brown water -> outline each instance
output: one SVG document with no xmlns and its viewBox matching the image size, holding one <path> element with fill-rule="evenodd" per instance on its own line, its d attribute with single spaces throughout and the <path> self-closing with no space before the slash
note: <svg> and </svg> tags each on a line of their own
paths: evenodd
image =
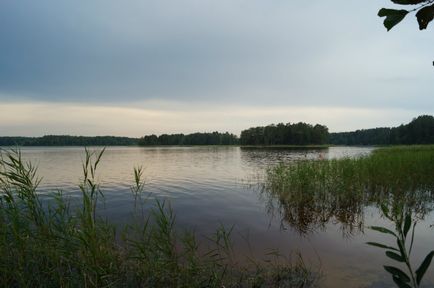
<svg viewBox="0 0 434 288">
<path fill-rule="evenodd" d="M 322 149 L 251 149 L 235 147 L 175 147 L 153 148 L 127 147 L 109 147 L 104 154 L 99 175 L 105 195 L 105 203 L 101 213 L 116 223 L 124 223 L 130 219 L 133 202 L 130 187 L 133 182 L 133 167 L 144 166 L 146 184 L 144 193 L 151 194 L 151 198 L 168 199 L 173 207 L 179 227 L 193 229 L 200 235 L 210 234 L 221 224 L 230 227 L 234 225 L 233 238 L 239 254 L 252 254 L 259 258 L 272 249 L 279 249 L 282 254 L 287 255 L 299 250 L 307 264 L 323 273 L 321 287 L 394 287 L 390 275 L 383 270 L 382 265 L 390 264 L 381 250 L 365 245 L 366 241 L 376 241 L 394 244 L 390 238 L 363 228 L 370 225 L 390 225 L 381 218 L 378 210 L 373 207 L 363 207 L 355 227 L 348 226 L 343 221 L 332 218 L 323 223 L 317 224 L 315 219 L 309 219 L 316 225 L 311 225 L 307 233 L 302 233 L 295 223 L 284 219 L 279 203 L 274 199 L 270 199 L 260 188 L 265 169 L 280 162 L 296 161 L 302 159 L 336 158 L 348 156 L 355 157 L 370 153 L 373 148 L 337 147 Z M 39 190 L 41 194 L 60 188 L 73 199 L 80 195 L 77 188 L 81 175 L 81 163 L 85 149 L 77 147 L 33 147 L 22 149 L 24 157 L 39 166 L 39 175 L 44 177 Z M 429 228 L 434 222 L 434 213 L 429 213 L 418 225 L 415 238 L 414 260 L 417 266 L 428 252 L 434 249 L 434 228 Z M 434 287 L 434 270 L 432 266 L 426 274 L 424 287 Z"/>
</svg>

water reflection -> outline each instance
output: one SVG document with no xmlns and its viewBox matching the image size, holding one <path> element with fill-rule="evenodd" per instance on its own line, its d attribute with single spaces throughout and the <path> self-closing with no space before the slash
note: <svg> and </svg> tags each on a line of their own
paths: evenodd
<svg viewBox="0 0 434 288">
<path fill-rule="evenodd" d="M 368 208 L 373 207 L 377 208 L 390 199 L 386 196 L 376 197 L 367 192 L 364 196 L 358 197 L 355 192 L 353 197 L 342 197 L 339 195 L 330 193 L 329 195 L 319 194 L 312 195 L 307 193 L 302 196 L 293 197 L 280 191 L 270 190 L 265 184 L 261 189 L 262 198 L 265 198 L 267 202 L 267 210 L 270 215 L 280 217 L 282 229 L 290 228 L 301 234 L 305 234 L 324 231 L 330 222 L 334 225 L 338 225 L 343 237 L 349 237 L 364 232 L 364 226 L 365 212 Z M 432 193 L 424 191 L 420 193 L 406 193 L 397 197 L 393 197 L 389 203 L 392 211 L 404 202 L 410 211 L 415 214 L 418 219 L 424 219 L 433 209 L 433 200 Z"/>
<path fill-rule="evenodd" d="M 220 223 L 228 226 L 235 225 L 235 229 L 244 235 L 248 235 L 257 256 L 261 257 L 267 249 L 276 248 L 286 255 L 293 251 L 301 251 L 306 259 L 315 265 L 321 259 L 322 269 L 327 278 L 323 287 L 347 287 L 351 278 L 351 287 L 361 287 L 357 283 L 369 284 L 380 279 L 382 284 L 378 287 L 387 287 L 384 283 L 393 284 L 387 277 L 383 278 L 382 265 L 385 257 L 363 244 L 367 241 L 381 240 L 367 229 L 361 234 L 364 225 L 383 224 L 375 206 L 375 201 L 364 196 L 349 197 L 344 193 L 327 193 L 296 199 L 272 189 L 263 190 L 258 200 L 258 182 L 263 184 L 266 168 L 281 163 L 292 163 L 306 159 L 330 159 L 367 154 L 371 152 L 372 148 L 334 147 L 326 149 L 297 150 L 291 149 L 248 149 L 235 147 L 109 147 L 103 156 L 99 175 L 105 195 L 105 206 L 103 212 L 111 221 L 121 224 L 131 219 L 131 212 L 134 207 L 130 187 L 133 183 L 133 167 L 144 166 L 145 193 L 150 193 L 153 198 L 168 199 L 173 206 L 179 228 L 195 229 L 199 235 L 211 235 Z M 23 148 L 23 156 L 37 165 L 42 178 L 41 193 L 61 188 L 69 198 L 79 194 L 76 187 L 82 177 L 81 164 L 83 157 L 83 148 L 66 147 L 54 147 L 44 148 Z M 416 237 L 419 241 L 416 252 L 431 249 L 433 230 L 428 226 L 434 222 L 432 217 L 420 222 Z M 241 253 L 248 252 L 244 241 L 237 236 L 234 242 Z M 422 202 L 422 193 L 414 199 L 415 204 Z M 352 236 L 350 242 L 341 235 Z M 281 228 L 289 228 L 285 232 Z"/>
<path fill-rule="evenodd" d="M 364 232 L 365 212 L 368 208 L 377 208 L 386 201 L 386 198 L 366 199 L 369 197 L 356 197 L 358 196 L 344 198 L 337 195 L 320 196 L 311 194 L 305 195 L 300 199 L 295 199 L 291 197 L 281 195 L 262 187 L 262 198 L 266 198 L 267 204 L 267 210 L 269 215 L 280 218 L 282 230 L 290 228 L 301 234 L 307 234 L 326 230 L 328 224 L 338 225 L 343 237 L 350 237 Z M 428 195 L 433 193 L 416 193 L 416 195 L 408 193 L 405 198 L 400 197 L 400 201 L 392 201 L 390 204 L 393 210 L 403 202 L 408 203 L 408 206 L 418 219 L 424 219 L 433 209 L 433 197 Z"/>
<path fill-rule="evenodd" d="M 251 165 L 271 165 L 283 162 L 288 162 L 300 160 L 314 159 L 318 159 L 324 155 L 328 155 L 330 150 L 327 148 L 303 148 L 273 147 L 265 148 L 245 147 L 241 147 L 241 157 L 242 161 Z"/>
<path fill-rule="evenodd" d="M 345 201 L 337 201 L 333 195 L 328 195 L 331 197 L 323 197 L 307 196 L 300 199 L 294 199 L 287 196 L 281 195 L 263 186 L 261 189 L 262 198 L 267 198 L 267 212 L 274 217 L 279 217 L 281 222 L 281 228 L 286 229 L 290 228 L 301 234 L 307 234 L 326 230 L 327 224 L 332 223 L 339 226 L 343 236 L 348 237 L 363 231 L 364 223 L 364 215 L 365 207 L 369 205 L 368 203 L 363 203 L 358 199 L 345 199 Z"/>
<path fill-rule="evenodd" d="M 265 175 L 264 182 L 260 187 L 261 198 L 267 202 L 267 209 L 270 215 L 279 215 L 283 228 L 289 227 L 301 234 L 306 234 L 324 230 L 329 222 L 339 226 L 343 236 L 347 237 L 363 231 L 364 226 L 365 212 L 368 207 L 374 207 L 378 208 L 385 204 L 391 211 L 398 210 L 403 207 L 421 219 L 433 210 L 434 198 L 434 184 L 430 175 L 432 164 L 416 163 L 423 167 L 414 168 L 414 162 L 406 162 L 399 160 L 400 167 L 383 169 L 379 160 L 384 160 L 384 155 L 377 156 L 377 153 L 368 158 L 357 155 L 352 158 L 348 157 L 338 161 L 317 161 L 323 159 L 320 154 L 308 161 L 280 163 L 271 167 Z M 372 169 L 373 164 L 376 168 Z"/>
</svg>

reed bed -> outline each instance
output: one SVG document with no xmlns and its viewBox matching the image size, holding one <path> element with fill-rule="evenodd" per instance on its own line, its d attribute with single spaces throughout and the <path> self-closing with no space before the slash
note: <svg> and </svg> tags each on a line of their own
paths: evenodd
<svg viewBox="0 0 434 288">
<path fill-rule="evenodd" d="M 392 210 L 398 207 L 405 206 L 422 216 L 432 209 L 434 185 L 434 146 L 425 146 L 403 146 L 380 148 L 375 150 L 369 155 L 357 158 L 306 160 L 280 164 L 268 170 L 264 190 L 271 198 L 278 200 L 284 219 L 302 232 L 307 232 L 334 219 L 351 228 L 363 226 L 363 211 L 366 206 L 373 205 L 379 207 L 383 205 L 390 205 Z"/>
<path fill-rule="evenodd" d="M 135 216 L 131 223 L 120 229 L 106 220 L 99 217 L 97 211 L 98 203 L 103 200 L 104 194 L 97 182 L 96 174 L 103 152 L 91 152 L 87 150 L 83 164 L 83 178 L 79 187 L 82 193 L 81 205 L 73 208 L 65 196 L 60 192 L 50 195 L 53 201 L 43 202 L 37 192 L 39 181 L 36 167 L 24 161 L 19 150 L 2 151 L 0 161 L 0 287 L 310 287 L 315 286 L 317 275 L 305 266 L 301 258 L 295 261 L 283 261 L 279 254 L 268 255 L 265 261 L 251 259 L 250 264 L 242 264 L 233 257 L 233 248 L 231 240 L 231 229 L 221 227 L 212 235 L 207 235 L 208 242 L 205 246 L 192 231 L 177 232 L 174 212 L 167 201 L 156 201 L 154 208 L 149 211 L 144 208 L 142 170 L 138 168 L 134 170 L 135 182 L 131 189 L 135 202 Z"/>
</svg>

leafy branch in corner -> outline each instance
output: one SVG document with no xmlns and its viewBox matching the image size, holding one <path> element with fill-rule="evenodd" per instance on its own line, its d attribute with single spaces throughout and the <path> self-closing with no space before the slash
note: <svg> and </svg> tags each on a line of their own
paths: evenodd
<svg viewBox="0 0 434 288">
<path fill-rule="evenodd" d="M 394 236 L 396 239 L 397 246 L 394 247 L 374 242 L 367 242 L 367 244 L 373 246 L 387 250 L 385 251 L 386 256 L 395 261 L 406 265 L 407 272 L 405 272 L 399 268 L 392 266 L 384 266 L 385 270 L 392 275 L 393 280 L 398 287 L 403 288 L 418 288 L 425 274 L 429 267 L 434 256 L 434 251 L 431 251 L 425 258 L 416 271 L 415 272 L 410 262 L 410 258 L 414 241 L 415 229 L 417 221 L 412 219 L 411 212 L 404 212 L 404 210 L 401 206 L 395 213 L 390 213 L 388 207 L 382 204 L 381 208 L 383 213 L 386 218 L 395 223 L 395 232 L 383 227 L 375 226 L 371 226 L 370 229 L 382 233 Z M 411 229 L 411 236 L 412 237 L 407 237 Z M 407 245 L 409 239 L 411 244 Z"/>
<path fill-rule="evenodd" d="M 378 15 L 380 17 L 385 17 L 384 24 L 388 31 L 392 29 L 396 25 L 399 23 L 410 13 L 416 12 L 415 16 L 416 16 L 419 25 L 419 29 L 422 30 L 426 29 L 428 25 L 434 18 L 434 0 L 390 0 L 395 4 L 408 6 L 411 5 L 419 5 L 413 9 L 395 9 L 383 8 L 379 10 Z"/>
</svg>

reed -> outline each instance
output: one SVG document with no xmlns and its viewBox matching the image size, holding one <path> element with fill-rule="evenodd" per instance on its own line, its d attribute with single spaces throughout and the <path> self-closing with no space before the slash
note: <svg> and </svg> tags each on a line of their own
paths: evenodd
<svg viewBox="0 0 434 288">
<path fill-rule="evenodd" d="M 37 190 L 39 180 L 36 167 L 24 161 L 19 150 L 2 151 L 0 159 L 0 256 L 0 287 L 313 287 L 318 277 L 303 262 L 301 258 L 296 261 L 283 261 L 280 255 L 273 255 L 272 260 L 251 260 L 252 265 L 243 264 L 234 259 L 231 238 L 232 229 L 221 227 L 213 234 L 209 236 L 205 246 L 192 231 L 180 231 L 176 226 L 175 215 L 168 202 L 159 199 L 151 210 L 145 209 L 143 193 L 142 168 L 134 169 L 134 183 L 131 189 L 135 202 L 135 216 L 131 223 L 121 228 L 117 228 L 106 220 L 98 216 L 98 202 L 104 200 L 104 194 L 96 179 L 98 167 L 104 151 L 93 152 L 86 149 L 83 164 L 83 178 L 79 187 L 82 195 L 81 204 L 73 209 L 68 198 L 60 192 L 49 194 L 50 201 L 42 201 Z"/>
<path fill-rule="evenodd" d="M 411 208 L 413 212 L 422 217 L 426 213 L 432 209 L 434 185 L 434 146 L 404 146 L 381 148 L 375 150 L 369 155 L 357 158 L 350 158 L 327 160 L 306 160 L 289 163 L 283 163 L 267 170 L 264 192 L 272 199 L 277 199 L 284 219 L 297 229 L 304 233 L 323 225 L 333 218 L 351 229 L 363 226 L 363 217 L 364 207 L 372 205 L 376 206 L 387 205 L 393 210 L 403 206 Z"/>
<path fill-rule="evenodd" d="M 416 271 L 410 260 L 414 239 L 414 232 L 417 221 L 433 208 L 434 176 L 434 146 L 402 146 L 377 149 L 369 155 L 357 158 L 350 158 L 330 160 L 309 160 L 283 164 L 270 168 L 267 172 L 267 180 L 263 190 L 272 199 L 277 200 L 283 218 L 294 228 L 303 234 L 322 227 L 331 220 L 336 220 L 341 224 L 345 231 L 352 231 L 356 228 L 363 230 L 364 209 L 368 206 L 376 206 L 389 221 L 395 224 L 395 231 L 382 227 L 374 226 L 369 228 L 395 238 L 396 247 L 374 242 L 368 242 L 367 244 L 384 249 L 387 257 L 395 261 L 399 266 L 384 266 L 385 270 L 392 275 L 392 279 L 398 287 L 420 287 L 423 278 L 434 256 L 434 251 L 429 252 Z M 412 226 L 411 238 L 409 235 Z"/>
</svg>

